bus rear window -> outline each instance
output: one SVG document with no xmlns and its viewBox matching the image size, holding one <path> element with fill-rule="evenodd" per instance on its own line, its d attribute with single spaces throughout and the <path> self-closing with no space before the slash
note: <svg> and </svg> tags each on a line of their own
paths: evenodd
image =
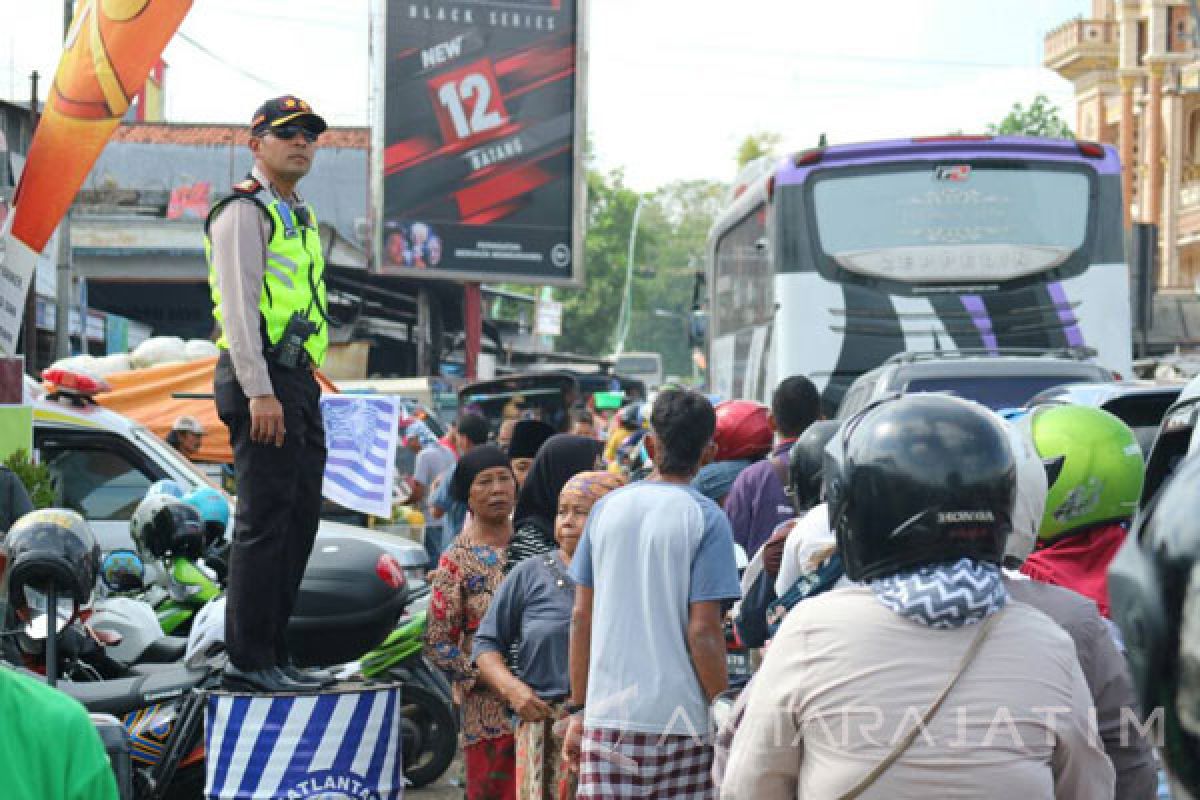
<svg viewBox="0 0 1200 800">
<path fill-rule="evenodd" d="M 849 171 L 832 172 L 816 177 L 810 190 L 820 250 L 844 270 L 864 275 L 914 283 L 943 283 L 1010 280 L 1061 266 L 1086 240 L 1089 211 L 1090 182 L 1086 172 L 1069 169 L 980 162 L 946 163 L 875 167 L 871 172 Z"/>
</svg>

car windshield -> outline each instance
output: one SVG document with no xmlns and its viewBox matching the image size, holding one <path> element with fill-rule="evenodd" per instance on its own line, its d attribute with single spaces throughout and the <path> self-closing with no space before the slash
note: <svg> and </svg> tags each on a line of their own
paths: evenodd
<svg viewBox="0 0 1200 800">
<path fill-rule="evenodd" d="M 1081 380 L 1077 375 L 1037 375 L 960 376 L 940 378 L 921 378 L 910 381 L 905 388 L 906 393 L 921 392 L 941 392 L 948 393 L 978 402 L 994 410 L 1024 406 L 1031 397 L 1048 388 Z"/>
</svg>

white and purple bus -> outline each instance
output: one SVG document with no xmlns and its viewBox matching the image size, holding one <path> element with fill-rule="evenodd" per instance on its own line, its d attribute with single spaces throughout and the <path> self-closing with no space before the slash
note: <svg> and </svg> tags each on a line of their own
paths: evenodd
<svg viewBox="0 0 1200 800">
<path fill-rule="evenodd" d="M 851 381 L 902 351 L 993 353 L 1091 348 L 1098 363 L 1125 376 L 1131 373 L 1132 345 L 1129 277 L 1124 251 L 1119 160 L 1113 147 L 1085 142 L 1000 136 L 948 136 L 834 146 L 798 153 L 762 171 L 718 218 L 709 236 L 706 272 L 710 311 L 707 360 L 710 389 L 722 396 L 768 401 L 772 387 L 785 376 L 805 373 L 817 383 L 830 410 L 837 407 Z"/>
</svg>

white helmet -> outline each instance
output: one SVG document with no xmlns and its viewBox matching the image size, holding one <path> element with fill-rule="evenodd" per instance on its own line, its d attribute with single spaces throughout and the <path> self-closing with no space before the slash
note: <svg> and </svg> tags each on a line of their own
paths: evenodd
<svg viewBox="0 0 1200 800">
<path fill-rule="evenodd" d="M 185 654 L 185 664 L 190 667 L 201 668 L 211 663 L 212 658 L 225 650 L 225 597 L 221 596 L 210 601 L 199 611 L 193 620 Z"/>
<path fill-rule="evenodd" d="M 1033 443 L 1030 426 L 1023 421 L 1030 415 L 1007 423 L 1010 447 L 1013 453 L 1017 474 L 1016 498 L 1012 517 L 1012 532 L 1007 541 L 1004 556 L 1007 566 L 1023 564 L 1034 548 L 1037 541 L 1040 524 L 1044 514 L 1048 491 L 1048 482 L 1045 467 Z"/>
<path fill-rule="evenodd" d="M 1197 375 L 1188 382 L 1184 387 L 1172 407 L 1180 406 L 1191 401 L 1195 401 L 1200 395 L 1200 375 Z M 1195 426 L 1193 428 L 1187 452 L 1188 457 L 1196 454 L 1200 449 L 1200 439 L 1197 435 Z"/>
</svg>

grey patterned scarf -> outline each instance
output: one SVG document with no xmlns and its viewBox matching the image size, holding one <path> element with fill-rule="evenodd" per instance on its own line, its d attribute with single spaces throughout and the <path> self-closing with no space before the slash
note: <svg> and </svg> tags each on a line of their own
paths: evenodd
<svg viewBox="0 0 1200 800">
<path fill-rule="evenodd" d="M 977 623 L 1004 607 L 1009 596 L 1002 580 L 1000 568 L 995 564 L 977 562 L 964 558 L 953 563 L 925 566 L 872 581 L 869 585 L 876 599 L 892 611 L 916 623 L 939 629 L 955 628 Z"/>
</svg>

